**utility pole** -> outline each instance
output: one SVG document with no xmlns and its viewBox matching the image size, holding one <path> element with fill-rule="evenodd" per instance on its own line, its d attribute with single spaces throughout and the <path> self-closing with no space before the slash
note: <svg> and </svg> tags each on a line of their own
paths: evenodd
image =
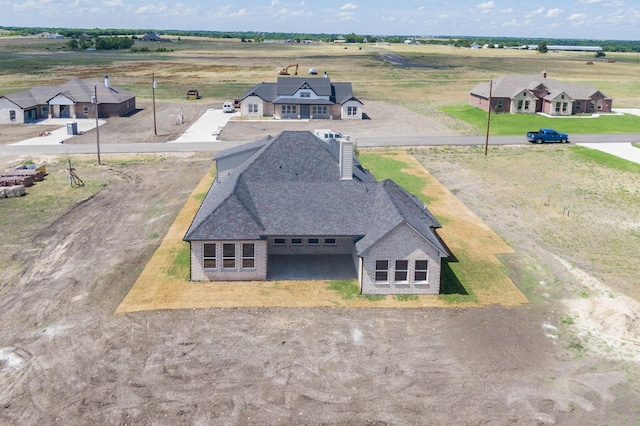
<svg viewBox="0 0 640 426">
<path fill-rule="evenodd" d="M 490 84 L 488 102 L 488 111 L 487 126 L 485 144 L 485 149 L 484 153 L 486 157 L 487 156 L 488 150 L 488 144 L 490 128 L 490 118 L 492 106 L 491 107 L 492 99 L 492 85 L 493 81 L 491 80 Z"/>
<path fill-rule="evenodd" d="M 157 83 L 155 79 L 155 73 L 153 73 L 152 76 L 152 88 L 153 108 L 154 128 L 154 133 L 156 137 L 157 135 L 156 114 L 155 95 L 155 90 L 157 87 Z"/>
<path fill-rule="evenodd" d="M 95 85 L 94 88 L 94 95 L 91 100 L 93 104 L 94 102 L 95 108 L 96 131 L 96 135 L 98 164 L 101 165 L 100 150 L 99 126 L 99 115 L 98 104 L 97 89 L 97 85 Z"/>
</svg>

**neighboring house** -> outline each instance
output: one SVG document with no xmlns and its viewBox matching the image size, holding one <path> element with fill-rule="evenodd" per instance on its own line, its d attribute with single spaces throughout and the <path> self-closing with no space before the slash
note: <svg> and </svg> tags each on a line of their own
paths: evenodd
<svg viewBox="0 0 640 426">
<path fill-rule="evenodd" d="M 131 113 L 136 109 L 136 102 L 135 95 L 110 85 L 107 76 L 103 82 L 74 78 L 59 86 L 37 86 L 27 91 L 0 96 L 0 124 L 22 124 L 48 118 L 71 118 L 69 119 L 95 117 L 94 107 L 92 99 L 97 88 L 98 110 L 100 117 L 121 116 Z"/>
<path fill-rule="evenodd" d="M 487 111 L 489 107 L 489 95 L 491 90 L 491 108 L 494 112 L 525 113 L 536 113 L 541 112 L 551 115 L 562 116 L 589 113 L 610 113 L 612 109 L 612 99 L 602 92 L 594 87 L 586 84 L 568 84 L 547 77 L 547 73 L 543 71 L 541 75 L 505 75 L 493 81 L 492 88 L 489 83 L 480 83 L 470 91 L 470 104 Z"/>
<path fill-rule="evenodd" d="M 278 279 L 270 274 L 271 265 L 278 264 L 293 268 L 298 263 L 312 259 L 326 261 L 323 270 L 330 271 L 339 260 L 351 269 L 353 278 L 357 277 L 362 294 L 438 294 L 440 289 L 441 259 L 450 255 L 435 231 L 441 226 L 420 200 L 390 180 L 379 182 L 360 165 L 351 141 L 321 140 L 308 131 L 285 131 L 274 137 L 269 136 L 257 141 L 220 152 L 216 156 L 216 178 L 184 237 L 190 244 L 190 275 L 192 281 L 238 281 Z"/>
<path fill-rule="evenodd" d="M 150 33 L 146 34 L 140 38 L 140 41 L 149 42 L 171 42 L 171 39 L 165 38 L 160 37 L 157 33 Z"/>
<path fill-rule="evenodd" d="M 353 95 L 351 83 L 345 82 L 332 83 L 329 77 L 304 77 L 280 76 L 275 84 L 264 82 L 248 90 L 241 98 L 241 115 L 248 117 L 273 117 L 279 119 L 362 119 L 362 109 L 363 103 Z"/>
</svg>

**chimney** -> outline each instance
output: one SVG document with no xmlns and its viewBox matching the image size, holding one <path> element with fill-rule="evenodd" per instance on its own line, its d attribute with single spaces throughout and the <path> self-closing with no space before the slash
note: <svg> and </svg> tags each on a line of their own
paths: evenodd
<svg viewBox="0 0 640 426">
<path fill-rule="evenodd" d="M 110 85 L 108 76 L 105 76 L 104 79 L 104 85 L 106 88 L 110 88 Z"/>
<path fill-rule="evenodd" d="M 547 74 L 546 70 L 543 70 L 542 72 L 542 76 L 543 78 L 547 78 Z"/>
<path fill-rule="evenodd" d="M 340 177 L 341 180 L 352 180 L 353 176 L 353 140 L 340 140 L 340 157 L 339 159 Z"/>
</svg>

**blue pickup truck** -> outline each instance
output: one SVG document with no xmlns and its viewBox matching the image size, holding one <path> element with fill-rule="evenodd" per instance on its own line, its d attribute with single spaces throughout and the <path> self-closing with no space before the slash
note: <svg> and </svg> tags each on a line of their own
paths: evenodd
<svg viewBox="0 0 640 426">
<path fill-rule="evenodd" d="M 537 131 L 533 131 L 527 132 L 527 138 L 529 142 L 542 143 L 554 142 L 567 143 L 569 142 L 569 137 L 567 134 L 558 132 L 555 130 L 547 128 L 542 128 Z"/>
</svg>

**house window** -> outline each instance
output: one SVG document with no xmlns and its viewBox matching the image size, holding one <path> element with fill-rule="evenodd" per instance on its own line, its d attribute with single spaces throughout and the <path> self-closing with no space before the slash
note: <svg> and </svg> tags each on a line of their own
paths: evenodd
<svg viewBox="0 0 640 426">
<path fill-rule="evenodd" d="M 523 106 L 523 101 L 521 100 L 519 100 L 517 106 L 518 111 L 521 111 Z"/>
<path fill-rule="evenodd" d="M 597 108 L 599 111 L 603 109 L 603 106 L 602 101 L 598 101 L 598 105 Z"/>
<path fill-rule="evenodd" d="M 416 260 L 414 270 L 414 282 L 420 282 L 424 283 L 428 281 L 428 260 Z"/>
<path fill-rule="evenodd" d="M 592 101 L 591 101 L 590 105 L 590 109 L 592 112 L 595 108 L 595 103 Z"/>
<path fill-rule="evenodd" d="M 348 107 L 347 108 L 347 116 L 357 116 L 358 111 L 358 107 L 354 106 L 350 106 Z"/>
<path fill-rule="evenodd" d="M 560 112 L 560 107 L 561 103 L 557 102 L 555 104 L 555 112 L 558 113 Z"/>
<path fill-rule="evenodd" d="M 581 108 L 581 100 L 580 102 L 579 100 L 575 102 L 576 110 L 579 110 L 577 111 L 581 110 L 582 106 Z"/>
<path fill-rule="evenodd" d="M 14 110 L 10 110 L 10 121 L 16 121 L 16 111 Z"/>
<path fill-rule="evenodd" d="M 203 265 L 205 269 L 214 269 L 217 267 L 216 260 L 216 244 L 208 244 L 204 243 Z"/>
<path fill-rule="evenodd" d="M 84 106 L 83 108 L 83 112 L 85 116 L 88 116 L 89 114 L 89 108 L 88 106 Z"/>
<path fill-rule="evenodd" d="M 291 245 L 302 245 L 303 243 L 303 239 L 301 238 L 292 238 L 291 241 Z"/>
<path fill-rule="evenodd" d="M 498 100 L 497 109 L 502 110 L 504 105 L 503 103 L 503 99 L 500 99 Z"/>
<path fill-rule="evenodd" d="M 396 260 L 395 265 L 395 282 L 407 282 L 408 280 L 408 261 L 406 260 Z"/>
<path fill-rule="evenodd" d="M 248 104 L 248 112 L 251 113 L 258 113 L 258 104 Z"/>
<path fill-rule="evenodd" d="M 255 269 L 255 244 L 251 243 L 242 243 L 242 269 Z"/>
<path fill-rule="evenodd" d="M 283 246 L 286 244 L 286 240 L 283 238 L 274 238 L 273 243 L 274 246 Z"/>
<path fill-rule="evenodd" d="M 567 112 L 568 103 L 567 102 L 563 102 L 562 105 L 562 110 L 563 112 Z"/>
<path fill-rule="evenodd" d="M 48 106 L 42 106 L 41 109 L 42 116 L 47 116 L 48 114 Z"/>
<path fill-rule="evenodd" d="M 297 106 L 295 105 L 282 105 L 282 114 L 297 114 Z"/>
<path fill-rule="evenodd" d="M 384 283 L 388 282 L 388 260 L 376 260 L 375 267 L 375 283 Z"/>
<path fill-rule="evenodd" d="M 336 245 L 336 239 L 334 238 L 325 238 L 324 241 L 324 245 Z"/>
<path fill-rule="evenodd" d="M 236 265 L 236 261 L 235 244 L 233 243 L 223 243 L 223 269 L 235 269 Z"/>
<path fill-rule="evenodd" d="M 315 115 L 326 115 L 328 110 L 326 105 L 318 106 L 314 106 L 316 105 L 312 106 L 312 114 Z"/>
<path fill-rule="evenodd" d="M 307 240 L 307 244 L 311 246 L 315 246 L 319 245 L 319 239 L 317 238 L 310 238 Z"/>
<path fill-rule="evenodd" d="M 303 98 L 310 98 L 310 92 L 306 91 L 301 91 L 300 93 L 300 97 Z"/>
</svg>

